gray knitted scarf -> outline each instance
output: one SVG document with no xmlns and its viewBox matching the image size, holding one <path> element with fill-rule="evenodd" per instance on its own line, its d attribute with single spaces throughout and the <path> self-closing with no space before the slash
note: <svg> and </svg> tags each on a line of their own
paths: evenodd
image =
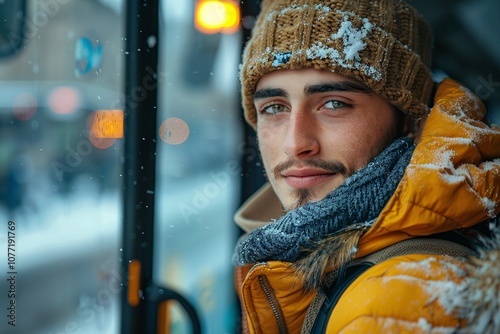
<svg viewBox="0 0 500 334">
<path fill-rule="evenodd" d="M 400 138 L 393 143 L 365 167 L 347 178 L 345 182 L 320 201 L 308 203 L 287 213 L 278 220 L 255 230 L 239 240 L 236 246 L 233 256 L 233 264 L 238 265 L 274 260 L 289 262 L 294 262 L 302 258 L 304 249 L 313 249 L 315 244 L 322 239 L 356 224 L 363 224 L 368 227 L 374 222 L 392 195 L 403 176 L 405 170 L 409 163 L 415 146 L 409 138 Z"/>
</svg>

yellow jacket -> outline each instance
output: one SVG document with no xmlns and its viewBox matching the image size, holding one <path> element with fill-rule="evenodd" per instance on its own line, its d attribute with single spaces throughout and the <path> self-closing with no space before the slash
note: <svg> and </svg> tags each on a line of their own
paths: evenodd
<svg viewBox="0 0 500 334">
<path fill-rule="evenodd" d="M 410 163 L 400 184 L 372 227 L 360 238 L 356 258 L 363 257 L 404 240 L 469 227 L 495 217 L 500 213 L 500 128 L 488 126 L 482 122 L 485 112 L 484 105 L 469 91 L 450 79 L 446 79 L 438 86 L 433 107 L 424 125 Z M 410 254 L 392 258 L 370 268 L 351 284 L 339 300 L 330 318 L 326 333 L 449 333 L 466 325 L 466 321 L 451 307 L 450 297 L 459 290 L 467 279 L 467 262 L 462 259 L 439 255 Z M 289 263 L 271 261 L 236 268 L 236 285 L 243 307 L 244 333 L 300 333 L 303 328 L 308 328 L 308 311 L 317 291 L 304 292 L 299 279 Z M 267 184 L 237 212 L 236 222 L 248 232 L 281 216 L 279 204 L 271 188 Z"/>
</svg>

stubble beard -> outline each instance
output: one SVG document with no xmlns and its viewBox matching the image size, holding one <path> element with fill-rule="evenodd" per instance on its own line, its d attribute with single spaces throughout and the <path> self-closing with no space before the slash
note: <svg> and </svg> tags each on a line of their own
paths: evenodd
<svg viewBox="0 0 500 334">
<path fill-rule="evenodd" d="M 295 200 L 292 204 L 287 207 L 281 201 L 281 205 L 285 213 L 287 212 L 295 209 L 302 206 L 311 201 L 314 196 L 312 190 L 308 189 L 295 189 L 297 190 L 292 190 L 290 194 L 292 198 L 295 198 Z"/>
<path fill-rule="evenodd" d="M 339 161 L 335 160 L 329 161 L 318 159 L 314 159 L 312 160 L 305 160 L 300 162 L 301 165 L 320 168 L 326 171 L 344 176 L 345 179 L 354 172 L 349 170 L 346 166 Z M 280 201 L 282 208 L 285 213 L 302 206 L 309 202 L 311 202 L 315 196 L 313 189 L 303 188 L 299 189 L 292 189 L 289 194 L 293 201 L 291 205 L 286 205 L 280 198 Z M 272 173 L 275 180 L 279 178 L 282 172 L 292 167 L 297 162 L 293 160 L 289 160 L 275 166 L 272 170 Z"/>
</svg>

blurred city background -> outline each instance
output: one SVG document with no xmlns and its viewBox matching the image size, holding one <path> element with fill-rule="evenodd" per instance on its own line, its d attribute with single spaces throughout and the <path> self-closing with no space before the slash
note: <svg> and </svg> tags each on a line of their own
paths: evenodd
<svg viewBox="0 0 500 334">
<path fill-rule="evenodd" d="M 119 126 L 125 102 L 124 88 L 126 57 L 125 0 L 0 0 L 0 270 L 0 333 L 41 334 L 78 333 L 120 333 L 120 316 L 123 207 L 131 203 L 123 203 L 123 130 Z M 234 226 L 232 217 L 242 199 L 242 187 L 252 179 L 246 166 L 252 166 L 250 173 L 262 173 L 256 152 L 244 145 L 248 138 L 241 115 L 237 77 L 242 43 L 253 21 L 253 13 L 238 13 L 236 27 L 215 31 L 200 26 L 194 15 L 204 0 L 160 0 L 159 23 L 161 32 L 149 42 L 159 44 L 158 85 L 157 176 L 155 193 L 154 280 L 179 292 L 194 305 L 200 317 L 204 333 L 236 333 L 239 320 L 239 307 L 234 290 L 231 253 L 240 231 Z M 450 76 L 460 81 L 483 99 L 489 110 L 488 119 L 500 125 L 500 4 L 497 0 L 410 1 L 423 13 L 435 30 L 435 79 Z M 16 327 L 8 324 L 8 221 L 16 222 Z M 169 333 L 190 333 L 189 321 L 180 307 L 171 305 Z M 109 133 L 99 133 L 95 127 L 105 114 L 118 127 Z M 258 9 L 258 1 L 220 0 L 238 7 Z"/>
</svg>

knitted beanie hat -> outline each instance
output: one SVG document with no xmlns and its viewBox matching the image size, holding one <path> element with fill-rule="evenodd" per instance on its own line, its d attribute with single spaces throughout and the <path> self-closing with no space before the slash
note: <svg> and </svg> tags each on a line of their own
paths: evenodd
<svg viewBox="0 0 500 334">
<path fill-rule="evenodd" d="M 399 0 L 262 0 L 261 11 L 252 32 L 252 36 L 245 47 L 240 74 L 243 106 L 246 120 L 255 128 L 256 122 L 256 112 L 253 102 L 253 96 L 258 80 L 264 75 L 276 70 L 312 68 L 328 70 L 359 81 L 370 88 L 391 104 L 414 118 L 422 117 L 427 111 L 433 86 L 432 76 L 430 71 L 432 39 L 431 29 L 414 8 Z"/>
</svg>

